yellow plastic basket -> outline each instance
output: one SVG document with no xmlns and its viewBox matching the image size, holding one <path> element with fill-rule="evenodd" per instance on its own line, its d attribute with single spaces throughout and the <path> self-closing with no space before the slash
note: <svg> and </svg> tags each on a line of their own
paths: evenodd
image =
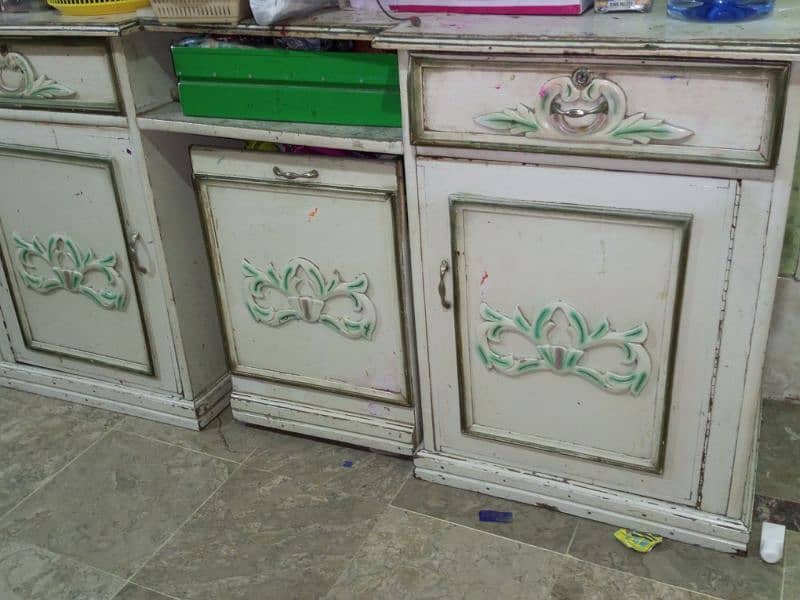
<svg viewBox="0 0 800 600">
<path fill-rule="evenodd" d="M 62 14 L 72 16 L 97 16 L 117 14 L 132 13 L 141 8 L 147 7 L 150 3 L 150 0 L 47 0 L 47 3 L 61 12 Z"/>
</svg>

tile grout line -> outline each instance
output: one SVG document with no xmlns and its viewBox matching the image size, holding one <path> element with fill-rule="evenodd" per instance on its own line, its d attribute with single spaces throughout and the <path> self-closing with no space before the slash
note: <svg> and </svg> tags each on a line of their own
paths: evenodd
<svg viewBox="0 0 800 600">
<path fill-rule="evenodd" d="M 252 451 L 241 462 L 230 458 L 225 458 L 178 444 L 142 434 L 137 432 L 123 430 L 119 430 L 119 432 L 124 434 L 138 437 L 146 440 L 155 442 L 173 447 L 178 448 L 212 458 L 239 465 L 244 464 L 244 461 L 250 458 Z M 257 447 L 254 451 L 259 449 Z"/>
<path fill-rule="evenodd" d="M 574 527 L 572 535 L 564 552 L 564 554 L 568 556 L 572 556 L 570 553 L 571 548 L 576 537 L 580 524 L 581 523 L 577 522 Z"/>
<path fill-rule="evenodd" d="M 33 490 L 7 511 L 0 516 L 0 523 L 7 519 L 13 512 L 34 495 L 46 486 L 96 445 L 107 438 L 112 432 L 116 431 L 118 426 L 125 420 L 120 418 L 120 421 L 108 429 L 96 440 L 90 444 L 76 455 L 73 459 L 68 462 L 55 472 L 46 478 Z"/>
<path fill-rule="evenodd" d="M 410 513 L 419 516 L 435 520 L 452 526 L 459 527 L 473 531 L 477 533 L 484 534 L 503 540 L 509 541 L 542 551 L 557 555 L 580 563 L 587 564 L 608 571 L 656 583 L 668 587 L 676 589 L 700 596 L 712 600 L 726 600 L 718 596 L 714 596 L 706 593 L 663 582 L 649 577 L 629 573 L 613 567 L 609 567 L 551 549 L 508 537 L 488 531 L 482 530 L 459 523 L 455 523 L 447 520 L 410 509 L 394 506 L 389 506 L 392 508 Z"/>
<path fill-rule="evenodd" d="M 240 463 L 234 463 L 237 465 L 230 473 L 209 495 L 185 520 L 178 525 L 175 529 L 141 564 L 127 579 L 127 582 L 136 585 L 140 585 L 133 580 L 142 570 L 198 513 L 219 491 L 235 474 L 243 468 L 244 462 Z M 256 448 L 247 456 L 245 460 L 259 449 Z M 161 593 L 160 590 L 154 589 L 152 590 Z"/>
<path fill-rule="evenodd" d="M 337 585 L 344 575 L 348 568 L 355 559 L 366 543 L 369 537 L 378 525 L 378 521 L 392 508 L 396 508 L 389 504 L 387 504 L 383 511 L 375 517 L 375 521 L 373 524 L 365 534 L 358 546 L 353 552 L 350 558 L 346 561 L 337 577 L 325 593 L 325 595 L 320 597 L 324 599 L 330 592 Z"/>
<path fill-rule="evenodd" d="M 339 582 L 350 565 L 354 560 L 366 543 L 367 540 L 376 527 L 381 517 L 387 513 L 389 509 L 393 507 L 393 503 L 404 487 L 413 476 L 413 466 L 412 469 L 398 486 L 397 490 L 390 500 L 388 500 L 384 509 L 375 519 L 375 521 L 368 531 L 366 531 L 363 538 L 356 549 L 353 552 L 350 558 L 346 561 L 337 577 L 332 583 L 326 592 L 324 598 Z"/>
<path fill-rule="evenodd" d="M 129 585 L 141 588 L 155 593 L 171 600 L 183 600 L 172 595 L 144 585 L 127 580 L 125 586 L 114 596 L 109 600 L 113 600 L 118 597 L 121 592 Z"/>
</svg>

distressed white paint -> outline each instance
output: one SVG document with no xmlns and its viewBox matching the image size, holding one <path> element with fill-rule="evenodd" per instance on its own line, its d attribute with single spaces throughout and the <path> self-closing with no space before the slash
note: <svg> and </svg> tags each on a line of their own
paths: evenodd
<svg viewBox="0 0 800 600">
<path fill-rule="evenodd" d="M 390 154 L 402 155 L 401 128 L 346 126 L 212 118 L 188 117 L 183 114 L 179 104 L 174 102 L 144 113 L 136 119 L 141 130 L 189 134 L 277 143 Z"/>
<path fill-rule="evenodd" d="M 794 1 L 778 5 L 770 18 L 746 23 L 693 22 L 689 23 L 667 17 L 665 0 L 655 0 L 652 12 L 647 14 L 616 17 L 590 11 L 579 17 L 554 18 L 483 15 L 479 17 L 458 14 L 422 15 L 420 27 L 407 22 L 381 32 L 372 43 L 375 47 L 387 49 L 530 54 L 578 53 L 587 55 L 701 57 L 797 60 L 800 56 L 800 7 Z"/>
<path fill-rule="evenodd" d="M 21 54 L 32 66 L 37 77 L 44 76 L 74 91 L 74 95 L 67 98 L 5 98 L 0 92 L 0 106 L 18 106 L 24 108 L 54 108 L 83 109 L 88 111 L 111 112 L 118 112 L 120 107 L 107 45 L 102 41 L 73 41 L 69 43 L 61 42 L 20 40 L 0 37 L 0 44 L 5 45 L 8 51 Z M 8 86 L 16 87 L 19 74 L 2 71 L 2 75 Z"/>
<path fill-rule="evenodd" d="M 727 181 L 489 164 L 418 160 L 422 207 L 423 265 L 429 284 L 426 300 L 437 451 L 525 469 L 534 463 L 541 472 L 688 504 L 696 502 L 708 388 L 710 383 L 737 185 Z M 476 312 L 484 273 L 490 286 L 485 298 L 495 306 L 521 305 L 531 314 L 548 302 L 560 299 L 578 307 L 594 325 L 607 316 L 615 328 L 624 329 L 646 321 L 652 334 L 647 345 L 658 372 L 642 397 L 609 394 L 578 379 L 543 372 L 509 380 L 486 371 L 471 347 L 465 347 L 480 319 Z M 475 232 L 460 239 L 460 224 L 452 222 L 447 199 L 458 193 L 476 194 L 536 208 L 538 202 L 556 202 L 560 208 L 592 207 L 612 213 L 617 209 L 640 211 L 641 220 L 660 213 L 692 216 L 692 231 L 685 277 L 664 473 L 655 474 L 569 457 L 574 451 L 595 459 L 644 464 L 653 460 L 653 445 L 658 443 L 665 396 L 667 342 L 673 320 L 670 308 L 679 272 L 672 235 L 643 224 L 615 225 L 597 217 L 578 220 L 515 210 L 497 215 L 476 215 Z M 470 402 L 478 416 L 509 441 L 504 444 L 461 432 L 460 403 Z M 458 313 L 442 308 L 436 288 L 440 260 L 458 254 L 458 283 L 446 277 L 448 296 L 456 299 Z M 532 443 L 552 449 L 547 453 L 517 444 Z M 457 356 L 462 362 L 462 387 L 459 394 Z M 451 232 L 455 227 L 457 248 L 450 248 Z M 614 354 L 600 357 L 601 362 L 618 358 Z M 457 329 L 463 346 L 455 346 Z M 516 342 L 513 347 L 519 352 L 526 346 Z"/>
<path fill-rule="evenodd" d="M 753 165 L 768 165 L 772 152 L 773 132 L 784 71 L 783 67 L 766 68 L 734 63 L 685 63 L 658 61 L 647 62 L 616 60 L 612 63 L 589 58 L 548 61 L 491 57 L 422 56 L 412 59 L 412 124 L 414 139 L 421 144 L 432 143 L 459 146 L 534 149 L 556 152 L 644 158 L 653 157 Z M 511 132 L 493 130 L 476 122 L 478 116 L 523 106 L 535 108 L 545 83 L 557 77 L 569 77 L 577 68 L 588 68 L 595 77 L 604 78 L 618 85 L 627 100 L 627 115 L 644 114 L 647 119 L 657 119 L 692 132 L 686 139 L 667 142 L 651 139 L 647 144 L 595 141 L 591 135 L 578 133 L 566 134 L 559 139 L 544 139 L 541 134 L 515 135 Z M 589 126 L 602 116 L 568 120 L 576 125 Z M 538 115 L 539 122 L 547 122 L 551 115 Z M 585 109 L 587 103 L 575 103 Z M 565 109 L 573 104 L 562 103 Z"/>
<path fill-rule="evenodd" d="M 191 150 L 215 273 L 232 369 L 238 376 L 233 387 L 237 395 L 248 381 L 254 398 L 244 410 L 234 401 L 234 414 L 244 421 L 259 413 L 273 419 L 313 423 L 311 406 L 330 412 L 340 400 L 350 396 L 348 411 L 338 412 L 342 432 L 355 433 L 353 415 L 381 423 L 383 403 L 410 404 L 412 396 L 408 383 L 398 259 L 395 242 L 395 207 L 398 186 L 395 162 L 286 156 L 278 154 L 196 149 Z M 308 270 L 315 264 L 324 280 L 350 282 L 363 274 L 368 285 L 362 291 L 364 310 L 358 311 L 352 299 L 342 296 L 316 302 L 324 314 L 360 321 L 365 318 L 374 319 L 375 326 L 367 335 L 343 336 L 314 317 L 281 323 L 254 319 L 247 302 L 288 310 L 293 306 L 291 297 L 271 288 L 262 298 L 253 295 L 244 263 L 264 273 L 271 263 L 280 274 L 297 259 L 308 266 L 297 272 L 298 294 L 316 298 Z M 299 398 L 288 385 L 271 392 L 268 382 L 295 384 L 303 392 Z M 414 423 L 403 425 L 407 435 L 404 442 L 410 449 Z M 275 172 L 308 175 L 291 181 Z M 295 402 L 300 402 L 293 416 L 286 414 Z"/>
<path fill-rule="evenodd" d="M 43 296 L 15 285 L 16 295 L 33 333 L 33 338 L 60 352 L 62 356 L 27 346 L 20 321 L 7 318 L 7 326 L 16 358 L 20 362 L 117 381 L 124 372 L 126 380 L 141 387 L 179 392 L 171 360 L 170 337 L 158 333 L 169 329 L 164 303 L 161 299 L 161 283 L 148 248 L 155 238 L 140 200 L 140 189 L 127 131 L 109 128 L 78 130 L 63 125 L 51 126 L 6 121 L 3 125 L 3 143 L 9 147 L 26 147 L 45 154 L 14 159 L 13 152 L 4 151 L 0 166 L 10 202 L 4 203 L 0 213 L 5 240 L 3 254 L 5 263 L 13 265 L 16 257 L 10 237 L 13 230 L 18 230 L 27 240 L 35 234 L 45 240 L 50 233 L 72 234 L 84 251 L 90 246 L 98 257 L 112 251 L 116 254 L 120 271 L 130 285 L 131 297 L 124 311 L 97 310 L 87 298 L 66 292 L 56 292 Z M 133 234 L 139 232 L 141 239 L 136 248 L 137 261 L 149 272 L 141 273 L 134 269 L 126 248 Z M 147 358 L 147 344 L 151 347 L 154 375 L 120 371 L 109 365 L 116 363 L 142 371 Z M 71 162 L 77 154 L 110 161 L 110 166 L 87 167 L 85 163 Z M 0 296 L 3 313 L 12 315 L 16 312 L 9 293 Z M 140 315 L 133 284 L 135 278 L 143 311 Z M 91 361 L 92 354 L 102 355 L 106 366 Z M 99 287 L 103 282 L 94 277 L 93 284 Z"/>
</svg>

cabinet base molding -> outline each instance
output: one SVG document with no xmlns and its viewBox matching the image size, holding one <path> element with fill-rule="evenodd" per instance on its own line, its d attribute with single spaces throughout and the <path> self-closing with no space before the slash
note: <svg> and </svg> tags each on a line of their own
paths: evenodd
<svg viewBox="0 0 800 600">
<path fill-rule="evenodd" d="M 414 457 L 415 476 L 423 480 L 500 497 L 614 525 L 655 533 L 683 542 L 731 553 L 741 553 L 746 551 L 749 534 L 748 527 L 743 521 L 708 513 L 687 507 L 597 487 L 578 482 L 508 469 L 494 464 L 444 455 L 423 450 Z"/>
<path fill-rule="evenodd" d="M 252 424 L 366 447 L 390 453 L 409 456 L 414 453 L 414 423 L 400 423 L 374 417 L 300 404 L 294 400 L 290 401 L 250 394 L 234 390 L 231 395 L 231 404 L 234 418 L 240 421 Z"/>
<path fill-rule="evenodd" d="M 228 406 L 231 384 L 229 375 L 223 376 L 192 401 L 176 394 L 141 389 L 58 373 L 25 365 L 2 363 L 0 367 L 0 387 L 8 388 L 113 411 L 194 430 L 202 429 Z"/>
</svg>

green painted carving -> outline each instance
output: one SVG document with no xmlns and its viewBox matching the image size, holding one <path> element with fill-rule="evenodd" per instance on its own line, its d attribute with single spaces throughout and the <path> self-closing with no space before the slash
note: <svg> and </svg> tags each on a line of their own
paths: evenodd
<svg viewBox="0 0 800 600">
<path fill-rule="evenodd" d="M 677 142 L 684 140 L 693 135 L 692 131 L 665 123 L 662 119 L 646 118 L 645 113 L 627 114 L 627 101 L 624 91 L 615 83 L 606 79 L 592 78 L 585 70 L 578 70 L 572 78 L 564 76 L 549 80 L 543 84 L 532 107 L 521 103 L 517 107 L 478 116 L 474 119 L 478 124 L 489 129 L 506 132 L 511 135 L 553 140 L 587 141 L 611 144 L 649 144 L 652 140 Z M 586 82 L 583 86 L 575 81 Z M 575 119 L 581 119 L 579 126 Z M 590 116 L 591 122 L 585 123 Z"/>
<path fill-rule="evenodd" d="M 264 270 L 254 267 L 246 258 L 241 261 L 247 287 L 246 305 L 254 320 L 272 327 L 277 327 L 296 320 L 312 323 L 320 323 L 351 339 L 372 339 L 376 324 L 376 313 L 374 305 L 367 295 L 368 279 L 363 272 L 351 281 L 344 281 L 338 271 L 334 271 L 333 277 L 329 280 L 325 278 L 317 265 L 309 259 L 298 257 L 290 260 L 282 271 L 278 271 L 271 262 Z M 331 314 L 326 311 L 326 301 L 338 297 L 349 298 L 362 318 L 356 319 Z M 281 308 L 266 304 L 266 292 L 273 289 L 285 296 L 288 306 Z M 310 294 L 301 293 L 302 288 L 309 290 Z"/>
<path fill-rule="evenodd" d="M 495 310 L 485 303 L 480 304 L 480 314 L 483 320 L 480 325 L 477 352 L 484 365 L 490 370 L 495 369 L 507 375 L 514 376 L 545 370 L 562 375 L 575 375 L 609 392 L 639 395 L 645 387 L 650 377 L 651 365 L 649 354 L 642 344 L 648 336 L 647 326 L 643 323 L 631 329 L 620 332 L 613 331 L 608 320 L 604 320 L 594 328 L 590 328 L 584 316 L 573 307 L 563 302 L 554 302 L 542 308 L 532 321 L 528 320 L 517 305 L 513 316 L 509 317 Z M 588 350 L 602 346 L 614 346 L 622 351 L 621 363 L 632 368 L 626 372 L 620 372 L 596 369 L 583 364 Z M 517 333 L 529 340 L 535 346 L 535 355 L 528 357 L 520 357 L 513 354 L 504 354 L 494 349 L 492 345 L 500 342 L 505 333 Z M 549 342 L 550 333 L 557 324 L 552 320 L 557 311 L 561 311 L 567 319 L 573 343 L 569 346 L 554 345 Z"/>
<path fill-rule="evenodd" d="M 127 299 L 127 290 L 125 282 L 115 268 L 117 260 L 114 252 L 98 259 L 90 248 L 84 253 L 72 239 L 62 234 L 50 235 L 45 246 L 35 235 L 29 242 L 14 231 L 12 238 L 18 249 L 16 271 L 21 279 L 27 287 L 41 294 L 48 294 L 62 289 L 89 297 L 100 306 L 106 309 L 120 310 L 125 307 Z M 100 273 L 107 284 L 103 289 L 97 289 L 88 284 L 88 276 L 94 272 Z M 38 259 L 47 265 L 49 273 L 41 274 L 35 263 Z"/>
<path fill-rule="evenodd" d="M 77 92 L 43 75 L 37 77 L 34 68 L 25 56 L 15 51 L 0 55 L 0 98 L 39 99 L 68 98 L 75 96 Z M 19 81 L 15 86 L 9 85 L 3 77 L 3 71 L 11 71 L 17 73 Z"/>
</svg>

